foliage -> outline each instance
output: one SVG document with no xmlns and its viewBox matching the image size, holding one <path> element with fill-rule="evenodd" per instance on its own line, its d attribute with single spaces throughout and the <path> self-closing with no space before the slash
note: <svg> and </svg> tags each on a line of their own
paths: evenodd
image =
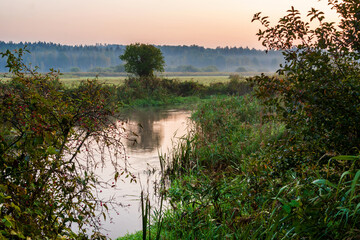
<svg viewBox="0 0 360 240">
<path fill-rule="evenodd" d="M 168 161 L 170 185 L 166 192 L 171 207 L 163 216 L 161 236 L 167 239 L 223 239 L 227 238 L 240 239 L 354 239 L 358 238 L 360 211 L 358 193 L 360 186 L 360 173 L 356 165 L 360 158 L 356 156 L 336 156 L 326 166 L 315 168 L 309 165 L 303 166 L 301 171 L 287 170 L 279 176 L 274 174 L 275 170 L 266 154 L 266 146 L 283 138 L 283 125 L 276 123 L 261 123 L 262 108 L 258 100 L 240 99 L 232 98 L 203 104 L 194 115 L 195 125 L 193 134 L 185 138 Z M 353 163 L 349 169 L 347 162 Z"/>
<path fill-rule="evenodd" d="M 111 93 L 111 98 L 115 101 L 121 102 L 127 105 L 145 106 L 153 106 L 166 105 L 184 102 L 184 97 L 189 100 L 196 98 L 208 98 L 212 95 L 242 95 L 251 92 L 252 88 L 249 83 L 240 79 L 239 75 L 238 78 L 231 80 L 227 83 L 223 84 L 224 83 L 210 84 L 209 86 L 193 81 L 181 81 L 176 79 L 172 79 L 152 77 L 129 78 L 125 80 L 124 84 L 120 86 L 107 86 L 107 88 Z"/>
<path fill-rule="evenodd" d="M 277 139 L 283 130 L 282 126 L 275 123 L 261 123 L 262 110 L 258 100 L 248 96 L 232 97 L 224 99 L 216 99 L 200 105 L 192 117 L 194 121 L 193 133 L 185 138 L 174 151 L 168 163 L 168 172 L 171 181 L 171 185 L 166 193 L 172 208 L 163 215 L 162 235 L 167 239 L 223 239 L 228 238 L 247 239 L 246 231 L 241 226 L 245 226 L 254 220 L 253 213 L 255 207 L 260 205 L 266 196 L 260 199 L 257 194 L 260 189 L 267 189 L 266 174 L 262 173 L 264 166 L 256 162 L 256 171 L 254 164 L 255 159 L 250 159 L 250 157 L 268 143 Z"/>
<path fill-rule="evenodd" d="M 167 71 L 172 72 L 200 72 L 202 71 L 198 68 L 191 65 L 181 65 L 183 66 L 178 66 L 175 68 L 171 68 L 167 69 Z"/>
<path fill-rule="evenodd" d="M 314 172 L 307 170 L 309 174 L 307 179 L 300 175 L 294 172 L 291 173 L 289 181 L 279 189 L 273 201 L 267 201 L 272 204 L 269 212 L 267 221 L 262 222 L 261 230 L 266 237 L 279 238 L 295 239 L 300 237 L 310 239 L 357 239 L 359 236 L 360 205 L 358 197 L 358 193 L 360 184 L 359 178 L 360 174 L 360 170 L 349 169 L 341 174 L 341 177 L 336 180 L 332 180 L 328 178 L 316 178 L 316 174 L 319 174 L 319 170 Z M 338 159 L 344 160 L 347 158 L 352 160 L 359 160 L 359 157 L 347 156 L 339 156 Z M 328 166 L 326 169 L 330 171 L 333 167 Z"/>
<path fill-rule="evenodd" d="M 2 57 L 7 57 L 7 63 L 12 75 L 11 80 L 0 84 L 0 110 L 1 114 L 0 137 L 0 218 L 2 223 L 0 227 L 0 239 L 77 239 L 86 238 L 87 234 L 85 227 L 92 226 L 93 232 L 92 238 L 102 238 L 99 232 L 101 228 L 99 213 L 105 217 L 106 210 L 112 206 L 113 202 L 99 200 L 97 194 L 97 186 L 106 187 L 107 183 L 100 183 L 94 171 L 97 165 L 104 164 L 102 156 L 107 149 L 113 153 L 112 163 L 116 172 L 114 176 L 115 181 L 125 171 L 120 167 L 118 159 L 122 156 L 122 147 L 121 140 L 122 132 L 117 121 L 112 118 L 116 107 L 109 102 L 109 93 L 98 84 L 96 80 L 90 80 L 81 83 L 79 87 L 71 90 L 64 88 L 58 79 L 56 71 L 45 74 L 40 74 L 24 65 L 22 61 L 24 50 L 19 48 L 14 54 L 9 51 L 2 53 Z M 72 231 L 77 227 L 78 233 Z M 96 155 L 93 151 L 100 151 Z"/>
<path fill-rule="evenodd" d="M 120 59 L 126 62 L 125 67 L 126 72 L 136 75 L 140 77 L 150 77 L 154 75 L 154 71 L 158 71 L 160 72 L 164 71 L 164 67 L 165 63 L 164 58 L 161 52 L 161 50 L 152 45 L 136 43 L 137 44 L 132 44 L 127 46 L 125 50 L 123 55 L 120 56 Z"/>
<path fill-rule="evenodd" d="M 310 23 L 301 20 L 299 12 L 293 8 L 288 11 L 288 15 L 280 19 L 279 23 L 272 27 L 266 17 L 261 17 L 260 13 L 254 15 L 254 20 L 259 20 L 266 29 L 258 32 L 259 39 L 263 39 L 263 45 L 269 49 L 282 50 L 285 57 L 286 62 L 278 71 L 285 77 L 269 77 L 262 75 L 252 80 L 257 84 L 256 95 L 270 108 L 276 111 L 276 118 L 285 123 L 288 131 L 288 138 L 281 142 L 275 154 L 284 157 L 280 164 L 282 168 L 296 167 L 299 163 L 312 161 L 323 156 L 324 163 L 331 156 L 339 154 L 357 154 L 360 146 L 360 111 L 360 71 L 357 35 L 348 33 L 358 33 L 359 3 L 351 0 L 342 2 L 334 1 L 329 1 L 329 5 L 336 9 L 342 18 L 339 26 L 326 22 L 323 13 L 314 9 L 309 10 Z M 312 29 L 310 24 L 318 23 L 318 26 Z"/>
<path fill-rule="evenodd" d="M 219 69 L 215 66 L 213 65 L 201 68 L 198 68 L 191 65 L 183 65 L 175 67 L 170 67 L 166 69 L 166 71 L 171 72 L 206 72 L 219 72 Z"/>
</svg>

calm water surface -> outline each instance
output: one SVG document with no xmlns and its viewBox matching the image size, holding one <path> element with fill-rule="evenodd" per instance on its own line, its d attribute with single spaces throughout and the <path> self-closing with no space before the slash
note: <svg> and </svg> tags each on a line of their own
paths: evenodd
<svg viewBox="0 0 360 240">
<path fill-rule="evenodd" d="M 132 233 L 141 230 L 141 210 L 139 198 L 142 189 L 146 192 L 153 193 L 153 183 L 157 176 L 156 174 L 148 175 L 151 170 L 159 170 L 160 166 L 159 161 L 159 153 L 168 153 L 179 138 L 185 135 L 187 131 L 187 126 L 189 122 L 190 112 L 186 110 L 170 110 L 149 109 L 145 110 L 135 110 L 123 116 L 126 122 L 126 128 L 134 132 L 135 134 L 129 132 L 128 136 L 129 140 L 124 141 L 129 165 L 128 169 L 133 175 L 137 176 L 137 183 L 131 183 L 128 179 L 122 178 L 123 181 L 118 181 L 116 189 L 104 189 L 101 193 L 101 197 L 105 197 L 116 194 L 116 198 L 127 207 L 118 208 L 116 212 L 110 212 L 111 221 L 109 218 L 103 224 L 104 227 L 110 231 L 106 232 L 110 238 L 115 239 L 128 233 Z M 100 174 L 104 180 L 111 179 L 113 171 L 111 167 L 102 170 Z"/>
</svg>

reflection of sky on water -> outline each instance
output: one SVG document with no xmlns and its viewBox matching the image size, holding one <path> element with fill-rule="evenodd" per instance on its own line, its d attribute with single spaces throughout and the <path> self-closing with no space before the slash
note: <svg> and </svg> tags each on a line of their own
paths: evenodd
<svg viewBox="0 0 360 240">
<path fill-rule="evenodd" d="M 127 233 L 132 233 L 141 229 L 141 215 L 139 199 L 142 188 L 146 191 L 153 192 L 153 182 L 160 176 L 156 175 L 148 176 L 147 170 L 159 169 L 159 162 L 158 153 L 168 153 L 176 139 L 185 135 L 190 112 L 179 110 L 161 110 L 147 109 L 145 110 L 138 110 L 130 112 L 124 119 L 127 120 L 127 127 L 136 134 L 129 134 L 130 139 L 136 139 L 136 143 L 133 141 L 125 141 L 126 150 L 129 166 L 128 170 L 138 178 L 138 183 L 130 183 L 128 179 L 124 178 L 116 184 L 116 187 L 112 189 L 103 189 L 99 196 L 105 199 L 111 195 L 116 194 L 118 200 L 127 207 L 118 209 L 118 213 L 112 212 L 110 215 L 112 223 L 108 220 L 104 223 L 104 227 L 109 230 L 108 236 L 114 239 Z M 113 168 L 107 166 L 99 172 L 103 180 L 110 179 L 113 177 Z"/>
<path fill-rule="evenodd" d="M 129 134 L 129 139 L 126 143 L 127 149 L 131 152 L 141 153 L 146 152 L 150 152 L 157 151 L 157 149 L 167 150 L 163 148 L 171 146 L 171 141 L 169 141 L 169 134 L 172 135 L 178 130 L 180 131 L 177 135 L 177 137 L 181 137 L 180 132 L 184 134 L 183 130 L 187 124 L 187 120 L 185 118 L 189 116 L 189 111 L 159 110 L 145 110 L 139 111 L 140 110 L 132 112 L 130 116 L 126 118 L 128 122 L 127 126 L 130 131 Z M 184 119 L 184 115 L 186 116 Z"/>
</svg>

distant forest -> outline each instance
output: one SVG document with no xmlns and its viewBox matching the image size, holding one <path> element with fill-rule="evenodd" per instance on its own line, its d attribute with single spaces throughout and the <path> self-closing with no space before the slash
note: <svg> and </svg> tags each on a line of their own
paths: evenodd
<svg viewBox="0 0 360 240">
<path fill-rule="evenodd" d="M 265 51 L 240 47 L 206 48 L 197 45 L 187 46 L 164 46 L 157 46 L 162 52 L 165 58 L 167 72 L 248 72 L 253 71 L 268 72 L 272 72 L 278 69 L 280 63 L 284 61 L 281 53 L 273 51 L 265 53 Z M 22 48 L 26 45 L 30 53 L 24 55 L 24 61 L 29 64 L 39 67 L 39 71 L 46 72 L 51 68 L 58 69 L 62 72 L 124 72 L 123 62 L 119 58 L 127 45 L 113 45 L 109 44 L 105 45 L 100 44 L 94 45 L 81 45 L 73 46 L 42 42 L 31 43 L 27 42 L 16 43 L 0 41 L 0 52 L 4 52 L 8 49 L 10 50 Z M 0 58 L 0 72 L 7 72 L 5 59 Z"/>
</svg>

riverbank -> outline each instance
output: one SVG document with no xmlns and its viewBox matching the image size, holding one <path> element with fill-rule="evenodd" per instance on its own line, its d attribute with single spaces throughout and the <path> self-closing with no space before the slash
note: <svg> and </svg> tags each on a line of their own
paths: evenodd
<svg viewBox="0 0 360 240">
<path fill-rule="evenodd" d="M 170 203 L 169 208 L 158 215 L 152 227 L 153 236 L 159 229 L 162 239 L 223 239 L 227 236 L 234 236 L 234 227 L 245 219 L 251 219 L 251 211 L 239 216 L 240 212 L 247 211 L 245 205 L 250 205 L 255 196 L 251 194 L 254 182 L 245 187 L 245 179 L 255 173 L 250 170 L 251 163 L 264 145 L 277 138 L 283 133 L 284 129 L 282 125 L 275 122 L 264 123 L 261 118 L 262 108 L 257 99 L 249 96 L 239 97 L 215 98 L 205 103 L 200 104 L 192 116 L 194 127 L 192 134 L 187 136 L 174 150 L 173 154 L 167 161 L 167 176 L 170 184 L 163 193 Z M 127 235 L 119 239 L 142 239 L 141 232 L 131 235 Z"/>
<path fill-rule="evenodd" d="M 360 158 L 355 156 L 334 157 L 329 165 L 313 162 L 303 163 L 293 168 L 284 168 L 286 149 L 282 150 L 283 142 L 289 141 L 289 134 L 284 125 L 271 117 L 272 113 L 265 110 L 257 98 L 250 96 L 232 97 L 224 99 L 214 99 L 198 106 L 192 117 L 194 125 L 192 134 L 187 137 L 175 148 L 172 156 L 165 160 L 167 168 L 165 177 L 169 183 L 162 193 L 169 203 L 169 208 L 156 211 L 146 229 L 148 238 L 157 239 L 297 239 L 304 235 L 313 240 L 333 235 L 335 240 L 354 233 L 349 229 L 356 229 L 358 225 L 359 208 L 356 193 L 359 187 L 358 182 L 360 174 L 357 170 L 355 163 Z M 143 239 L 142 231 L 117 239 Z M 348 161 L 354 161 L 353 167 L 347 165 Z M 284 151 L 284 155 L 280 155 L 279 151 Z"/>
<path fill-rule="evenodd" d="M 245 80 L 238 75 L 232 75 L 227 83 L 219 82 L 211 83 L 207 85 L 193 81 L 180 81 L 176 79 L 166 79 L 153 77 L 147 78 L 130 78 L 126 79 L 123 85 L 103 85 L 108 90 L 113 102 L 117 103 L 124 108 L 157 106 L 192 105 L 215 96 L 242 95 L 251 92 L 252 88 Z"/>
</svg>

